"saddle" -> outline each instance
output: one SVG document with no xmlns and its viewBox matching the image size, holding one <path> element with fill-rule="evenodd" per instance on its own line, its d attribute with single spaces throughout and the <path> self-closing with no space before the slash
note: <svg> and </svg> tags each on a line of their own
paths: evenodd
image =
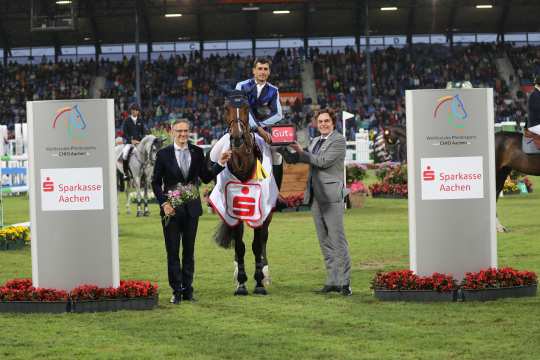
<svg viewBox="0 0 540 360">
<path fill-rule="evenodd" d="M 532 154 L 540 154 L 540 135 L 536 134 L 532 132 L 527 129 L 524 130 L 523 139 L 523 150 L 525 153 Z"/>
</svg>

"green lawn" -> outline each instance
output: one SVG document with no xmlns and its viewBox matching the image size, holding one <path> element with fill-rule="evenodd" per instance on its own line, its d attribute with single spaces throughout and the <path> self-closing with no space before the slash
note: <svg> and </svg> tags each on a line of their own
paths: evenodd
<svg viewBox="0 0 540 360">
<path fill-rule="evenodd" d="M 195 283 L 197 304 L 168 305 L 170 293 L 167 284 L 165 250 L 155 204 L 151 218 L 137 218 L 120 214 L 120 261 L 122 278 L 150 279 L 158 283 L 161 290 L 160 306 L 156 311 L 83 314 L 46 315 L 0 314 L 0 359 L 64 358 L 137 359 L 171 358 L 178 359 L 470 359 L 540 359 L 540 298 L 510 299 L 487 303 L 455 303 L 439 304 L 385 303 L 376 301 L 368 286 L 376 271 L 408 267 L 407 201 L 368 198 L 364 208 L 348 211 L 346 217 L 346 233 L 350 243 L 353 262 L 353 296 L 348 298 L 337 295 L 323 296 L 312 292 L 323 285 L 325 272 L 310 212 L 276 214 L 272 223 L 268 250 L 273 281 L 267 297 L 250 296 L 241 298 L 233 296 L 233 252 L 217 248 L 210 239 L 218 220 L 216 216 L 205 214 L 201 219 L 196 251 L 196 274 Z M 534 193 L 528 196 L 503 197 L 499 203 L 498 211 L 501 221 L 513 231 L 498 236 L 499 264 L 540 272 L 540 194 Z M 12 278 L 31 277 L 30 249 L 0 253 L 0 283 Z M 5 201 L 5 218 L 7 224 L 28 220 L 27 199 L 8 197 Z M 253 274 L 253 260 L 249 252 L 248 271 Z M 536 187 L 540 191 L 540 178 L 536 178 Z M 250 280 L 250 292 L 254 283 Z"/>
</svg>

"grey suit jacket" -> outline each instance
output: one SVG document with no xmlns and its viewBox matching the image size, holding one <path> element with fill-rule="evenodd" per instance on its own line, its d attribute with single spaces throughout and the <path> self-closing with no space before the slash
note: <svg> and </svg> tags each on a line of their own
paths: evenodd
<svg viewBox="0 0 540 360">
<path fill-rule="evenodd" d="M 346 140 L 341 134 L 334 130 L 322 145 L 317 154 L 311 154 L 315 144 L 319 141 L 320 137 L 314 138 L 310 144 L 308 150 L 300 154 L 293 154 L 286 152 L 282 153 L 286 161 L 291 163 L 300 162 L 310 164 L 310 171 L 308 177 L 306 190 L 304 194 L 304 203 L 309 204 L 313 195 L 318 203 L 329 203 L 342 202 L 345 196 L 344 177 L 344 163 L 346 148 Z"/>
</svg>

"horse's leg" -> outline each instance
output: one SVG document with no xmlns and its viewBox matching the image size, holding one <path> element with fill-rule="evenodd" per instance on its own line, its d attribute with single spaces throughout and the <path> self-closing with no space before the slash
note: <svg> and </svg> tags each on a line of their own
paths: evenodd
<svg viewBox="0 0 540 360">
<path fill-rule="evenodd" d="M 235 265 L 234 278 L 237 287 L 234 294 L 235 296 L 240 295 L 244 296 L 249 294 L 246 286 L 247 276 L 245 269 L 244 256 L 245 258 L 245 245 L 243 241 L 243 223 L 240 223 L 239 225 L 232 229 L 232 236 L 234 240 L 235 248 Z"/>
<path fill-rule="evenodd" d="M 503 191 L 504 185 L 505 182 L 512 169 L 509 167 L 503 167 L 501 168 L 496 170 L 496 201 L 497 201 L 499 197 L 501 192 Z M 500 222 L 497 214 L 496 222 L 496 226 L 497 232 L 508 232 L 509 230 L 503 225 Z"/>
<path fill-rule="evenodd" d="M 255 272 L 254 277 L 256 284 L 254 294 L 266 295 L 267 291 L 264 284 L 268 285 L 270 281 L 268 262 L 266 256 L 266 246 L 268 238 L 268 230 L 271 219 L 270 215 L 265 221 L 261 227 L 254 230 L 254 239 L 252 245 L 252 249 L 255 259 Z"/>
<path fill-rule="evenodd" d="M 136 202 L 137 200 L 137 211 L 136 215 L 137 217 L 141 217 L 143 214 L 141 204 L 142 201 L 141 196 L 142 196 L 141 183 L 140 179 L 136 179 L 135 182 L 136 191 L 137 197 Z"/>
<path fill-rule="evenodd" d="M 130 204 L 131 200 L 130 197 L 130 193 L 133 187 L 132 188 L 131 180 L 126 180 L 125 184 L 126 184 L 125 190 L 126 204 L 126 214 L 129 215 L 131 214 Z"/>
<path fill-rule="evenodd" d="M 144 209 L 143 216 L 149 216 L 150 214 L 150 212 L 148 208 L 148 180 L 147 182 L 148 176 L 145 177 L 144 193 L 143 197 L 144 201 Z"/>
</svg>

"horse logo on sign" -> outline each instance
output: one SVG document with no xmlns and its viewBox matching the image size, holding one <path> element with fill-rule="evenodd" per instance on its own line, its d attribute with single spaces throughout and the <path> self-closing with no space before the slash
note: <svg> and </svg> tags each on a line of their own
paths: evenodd
<svg viewBox="0 0 540 360">
<path fill-rule="evenodd" d="M 86 121 L 78 105 L 75 105 L 71 107 L 64 107 L 57 110 L 53 121 L 52 128 L 56 129 L 58 120 L 64 117 L 67 134 L 71 141 L 75 143 L 81 140 L 85 137 L 85 130 L 87 126 Z"/>
<path fill-rule="evenodd" d="M 468 114 L 466 110 L 463 102 L 459 95 L 453 96 L 443 96 L 437 100 L 437 104 L 434 110 L 433 117 L 435 120 L 439 114 L 439 110 L 446 106 L 447 109 L 446 114 L 446 118 L 449 125 L 458 130 L 462 132 L 465 127 L 465 122 L 468 118 Z"/>
</svg>

